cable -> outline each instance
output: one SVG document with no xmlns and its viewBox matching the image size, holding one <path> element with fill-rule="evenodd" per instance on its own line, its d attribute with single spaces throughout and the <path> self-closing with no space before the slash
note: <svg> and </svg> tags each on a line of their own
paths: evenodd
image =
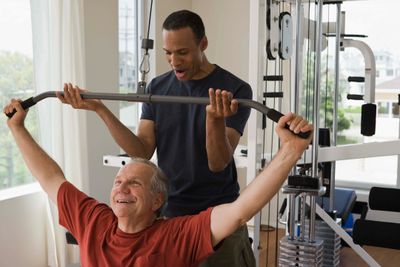
<svg viewBox="0 0 400 267">
<path fill-rule="evenodd" d="M 147 38 L 142 39 L 142 41 L 141 48 L 145 50 L 139 67 L 139 71 L 141 75 L 140 80 L 138 83 L 137 89 L 137 93 L 141 94 L 145 93 L 146 85 L 146 75 L 149 73 L 150 69 L 150 56 L 148 52 L 149 49 L 153 49 L 154 44 L 154 40 L 150 39 L 149 38 L 151 22 L 152 11 L 153 5 L 153 0 L 151 0 L 150 8 L 149 13 L 149 17 L 147 31 Z"/>
<path fill-rule="evenodd" d="M 149 15 L 148 25 L 147 34 L 147 39 L 149 39 L 150 28 L 151 22 L 152 10 L 153 4 L 153 0 L 151 0 Z M 147 53 L 147 50 L 146 51 Z"/>
</svg>

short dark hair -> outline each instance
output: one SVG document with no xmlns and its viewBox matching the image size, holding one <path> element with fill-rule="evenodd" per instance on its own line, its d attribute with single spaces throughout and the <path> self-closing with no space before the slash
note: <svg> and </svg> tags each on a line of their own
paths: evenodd
<svg viewBox="0 0 400 267">
<path fill-rule="evenodd" d="M 187 27 L 191 28 L 196 38 L 196 41 L 199 43 L 201 39 L 205 36 L 205 28 L 201 17 L 197 14 L 191 11 L 187 10 L 180 10 L 170 14 L 165 20 L 163 24 L 163 29 L 168 31 L 173 30 L 178 30 Z"/>
</svg>

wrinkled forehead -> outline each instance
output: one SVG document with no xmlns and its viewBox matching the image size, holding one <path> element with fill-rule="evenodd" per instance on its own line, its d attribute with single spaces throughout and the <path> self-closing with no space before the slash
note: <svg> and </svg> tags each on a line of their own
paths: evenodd
<svg viewBox="0 0 400 267">
<path fill-rule="evenodd" d="M 146 178 L 150 179 L 154 174 L 154 171 L 152 167 L 144 163 L 140 162 L 130 162 L 120 168 L 118 172 L 116 177 L 139 177 Z"/>
</svg>

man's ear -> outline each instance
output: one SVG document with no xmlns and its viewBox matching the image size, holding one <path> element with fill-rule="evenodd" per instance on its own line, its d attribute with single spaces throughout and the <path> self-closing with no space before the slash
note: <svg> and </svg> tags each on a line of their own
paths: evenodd
<svg viewBox="0 0 400 267">
<path fill-rule="evenodd" d="M 163 205 L 164 201 L 164 197 L 160 193 L 156 195 L 153 201 L 153 205 L 152 207 L 153 211 L 156 211 Z"/>
<path fill-rule="evenodd" d="M 202 36 L 204 37 L 200 40 L 200 47 L 201 51 L 204 51 L 208 46 L 208 40 L 206 36 Z"/>
</svg>

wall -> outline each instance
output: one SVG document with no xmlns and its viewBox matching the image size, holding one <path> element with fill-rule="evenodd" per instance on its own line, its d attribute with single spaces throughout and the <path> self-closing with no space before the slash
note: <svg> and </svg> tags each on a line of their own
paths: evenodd
<svg viewBox="0 0 400 267">
<path fill-rule="evenodd" d="M 209 43 L 209 48 L 205 51 L 210 62 L 215 63 L 228 70 L 242 79 L 248 82 L 248 52 L 249 46 L 248 42 L 249 38 L 249 5 L 248 1 L 234 0 L 215 1 L 211 0 L 192 0 L 192 10 L 199 14 L 202 18 L 205 25 L 206 33 Z"/>
<path fill-rule="evenodd" d="M 46 199 L 44 194 L 37 185 L 34 191 L 23 196 L 16 196 L 5 199 L 0 199 L 0 266 L 25 267 L 25 266 L 34 267 L 42 267 L 47 265 L 47 259 L 46 232 L 45 228 L 46 224 L 46 220 L 45 203 Z M 0 193 L 4 196 L 8 190 L 5 190 Z M 25 190 L 21 188 L 19 190 Z"/>
<path fill-rule="evenodd" d="M 118 92 L 119 81 L 118 30 L 118 0 L 84 0 L 85 50 L 85 56 L 86 88 L 94 92 Z M 114 155 L 119 154 L 119 148 L 114 142 L 103 122 L 92 112 L 87 112 L 86 135 L 87 145 L 86 149 L 81 149 L 86 155 L 88 164 L 89 178 L 84 184 L 83 190 L 99 200 L 108 203 L 110 191 L 117 169 L 103 166 L 102 159 L 103 155 L 109 154 Z M 108 101 L 106 103 L 112 112 L 118 116 L 119 102 Z"/>
</svg>

